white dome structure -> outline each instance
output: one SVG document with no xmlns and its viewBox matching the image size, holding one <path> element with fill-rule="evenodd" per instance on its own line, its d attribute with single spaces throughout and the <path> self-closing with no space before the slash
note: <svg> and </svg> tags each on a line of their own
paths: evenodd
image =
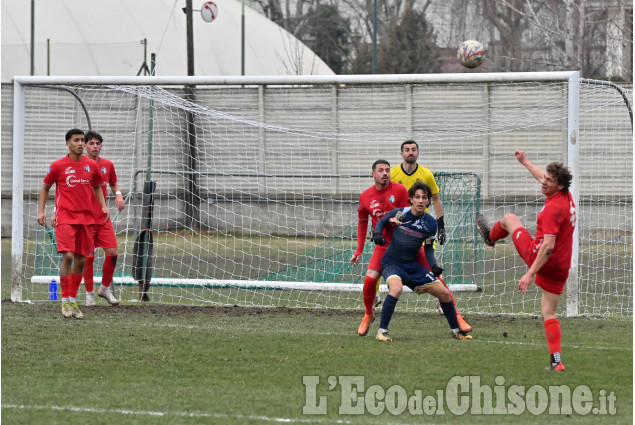
<svg viewBox="0 0 635 425">
<path fill-rule="evenodd" d="M 138 74 L 144 61 L 144 47 L 148 47 L 146 59 L 149 67 L 150 53 L 156 53 L 156 76 L 187 76 L 186 16 L 183 12 L 185 0 L 35 0 L 35 40 L 34 75 L 134 76 Z M 250 8 L 245 7 L 245 75 L 334 75 L 333 71 L 305 45 L 281 27 Z M 212 22 L 204 22 L 200 12 L 206 0 L 193 0 L 193 11 L 195 75 L 204 76 L 241 75 L 241 4 L 239 0 L 214 0 L 218 8 L 218 17 Z M 31 39 L 31 1 L 2 0 L 1 28 L 2 58 L 1 82 L 10 82 L 15 75 L 30 75 Z M 142 45 L 145 38 L 147 46 Z"/>
</svg>

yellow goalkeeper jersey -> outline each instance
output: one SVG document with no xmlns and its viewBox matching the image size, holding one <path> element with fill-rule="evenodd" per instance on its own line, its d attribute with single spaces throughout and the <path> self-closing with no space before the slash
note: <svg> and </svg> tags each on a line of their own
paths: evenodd
<svg viewBox="0 0 635 425">
<path fill-rule="evenodd" d="M 421 181 L 430 187 L 433 195 L 439 193 L 439 188 L 435 180 L 433 173 L 428 169 L 417 164 L 417 166 L 413 173 L 407 174 L 403 169 L 402 164 L 391 168 L 390 175 L 390 180 L 394 182 L 400 183 L 408 189 L 413 186 L 416 181 Z"/>
</svg>

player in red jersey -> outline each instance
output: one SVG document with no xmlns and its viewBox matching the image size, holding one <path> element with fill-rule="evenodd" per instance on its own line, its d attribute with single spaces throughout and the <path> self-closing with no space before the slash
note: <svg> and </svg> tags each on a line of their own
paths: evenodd
<svg viewBox="0 0 635 425">
<path fill-rule="evenodd" d="M 99 205 L 96 201 L 93 205 L 93 212 L 96 223 L 93 227 L 94 237 L 94 248 L 100 247 L 104 249 L 105 257 L 102 269 L 102 279 L 98 294 L 110 304 L 116 306 L 119 302 L 110 289 L 118 256 L 118 250 L 116 236 L 112 222 L 104 216 Z M 102 192 L 105 200 L 107 193 L 108 184 L 115 195 L 115 201 L 118 211 L 122 211 L 125 205 L 123 197 L 118 184 L 114 164 L 110 161 L 100 157 L 103 141 L 102 137 L 98 132 L 89 131 L 85 134 L 86 156 L 96 162 L 103 181 L 101 185 Z M 86 292 L 86 306 L 95 306 L 93 275 L 94 271 L 94 251 L 86 257 L 83 276 Z"/>
<path fill-rule="evenodd" d="M 490 229 L 484 217 L 479 215 L 476 221 L 477 227 L 487 245 L 493 247 L 497 241 L 511 235 L 517 251 L 529 268 L 519 281 L 519 290 L 524 294 L 533 280 L 542 289 L 541 310 L 551 359 L 549 369 L 557 371 L 565 371 L 561 358 L 561 328 L 555 313 L 570 270 L 573 244 L 573 235 L 576 223 L 576 207 L 569 189 L 572 177 L 568 168 L 561 163 L 551 163 L 543 170 L 529 162 L 524 151 L 518 150 L 514 153 L 517 158 L 541 184 L 541 191 L 546 197 L 544 206 L 537 216 L 536 238 L 532 237 L 518 217 L 513 214 L 507 214 Z"/>
<path fill-rule="evenodd" d="M 92 228 L 95 222 L 92 209 L 92 200 L 95 196 L 107 221 L 110 215 L 100 187 L 102 180 L 96 162 L 83 156 L 84 142 L 84 132 L 78 129 L 71 129 L 66 134 L 66 142 L 69 152 L 67 156 L 52 163 L 44 180 L 39 199 L 37 221 L 42 226 L 46 226 L 46 217 L 45 208 L 52 185 L 56 184 L 55 211 L 51 223 L 55 228 L 55 232 L 58 250 L 62 255 L 60 266 L 60 284 L 62 292 L 62 315 L 67 318 L 73 317 L 79 319 L 83 318 L 83 314 L 77 305 L 77 292 L 82 279 L 85 257 L 93 251 Z"/>
<path fill-rule="evenodd" d="M 378 220 L 393 209 L 409 206 L 409 199 L 407 190 L 403 185 L 390 181 L 390 163 L 385 160 L 377 160 L 372 166 L 372 176 L 375 184 L 360 194 L 358 209 L 358 232 L 357 247 L 350 261 L 354 265 L 358 264 L 362 255 L 368 227 L 368 219 L 370 215 L 373 229 Z M 366 335 L 375 317 L 373 311 L 377 284 L 380 274 L 382 258 L 388 246 L 388 242 L 385 246 L 375 245 L 367 270 L 363 286 L 363 298 L 365 309 L 365 313 L 358 330 L 360 336 Z M 384 235 L 389 243 L 393 227 L 388 227 L 385 231 Z"/>
</svg>

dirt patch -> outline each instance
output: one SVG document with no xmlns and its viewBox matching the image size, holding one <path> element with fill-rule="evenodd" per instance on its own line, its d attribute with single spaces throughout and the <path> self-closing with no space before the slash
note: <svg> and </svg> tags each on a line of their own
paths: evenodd
<svg viewBox="0 0 635 425">
<path fill-rule="evenodd" d="M 167 304 L 140 303 L 131 305 L 85 307 L 79 304 L 83 312 L 93 316 L 119 314 L 144 316 L 155 315 L 170 317 L 238 317 L 242 316 L 277 315 L 289 316 L 298 315 L 308 315 L 323 317 L 356 317 L 360 315 L 359 311 L 323 309 L 276 307 L 265 308 L 259 307 L 223 306 L 194 306 Z M 60 308 L 60 304 L 53 302 L 29 303 L 15 303 L 6 298 L 2 303 L 2 309 L 11 309 L 15 308 L 30 309 L 40 312 L 57 312 Z"/>
</svg>

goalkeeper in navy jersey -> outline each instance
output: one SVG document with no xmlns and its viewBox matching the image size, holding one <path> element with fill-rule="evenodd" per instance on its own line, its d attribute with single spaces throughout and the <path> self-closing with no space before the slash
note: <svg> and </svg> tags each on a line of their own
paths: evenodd
<svg viewBox="0 0 635 425">
<path fill-rule="evenodd" d="M 391 225 L 395 226 L 390 243 L 381 262 L 382 274 L 389 288 L 389 294 L 384 301 L 378 333 L 376 340 L 389 342 L 393 340 L 388 333 L 388 326 L 394 312 L 398 300 L 402 293 L 404 284 L 418 294 L 428 293 L 438 298 L 444 314 L 448 321 L 454 337 L 461 340 L 472 338 L 465 332 L 460 330 L 454 305 L 450 296 L 450 292 L 434 274 L 417 262 L 417 254 L 424 242 L 426 257 L 434 255 L 433 243 L 437 232 L 437 221 L 429 214 L 424 212 L 431 202 L 432 195 L 430 187 L 421 182 L 416 182 L 408 191 L 411 207 L 393 209 L 378 221 L 374 232 L 373 241 L 379 245 L 384 245 L 386 241 L 382 233 L 385 227 Z"/>
</svg>

